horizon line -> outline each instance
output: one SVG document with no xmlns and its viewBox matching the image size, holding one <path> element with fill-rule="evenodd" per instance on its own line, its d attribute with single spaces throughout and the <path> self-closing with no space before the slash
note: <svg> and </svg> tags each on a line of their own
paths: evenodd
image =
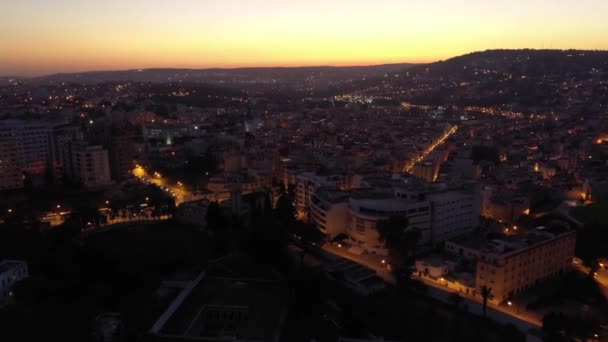
<svg viewBox="0 0 608 342">
<path fill-rule="evenodd" d="M 334 64 L 322 64 L 300 65 L 291 66 L 285 65 L 234 66 L 200 67 L 182 67 L 172 66 L 164 67 L 160 66 L 139 68 L 111 69 L 112 68 L 95 70 L 95 69 L 71 71 L 60 71 L 36 74 L 29 76 L 22 74 L 0 74 L 0 78 L 10 78 L 31 79 L 62 75 L 84 74 L 89 73 L 118 72 L 157 70 L 228 70 L 251 69 L 292 69 L 315 68 L 344 68 L 367 67 L 373 67 L 404 64 L 421 65 L 435 63 L 449 60 L 455 58 L 472 54 L 494 51 L 573 51 L 604 52 L 608 52 L 606 49 L 584 49 L 568 48 L 564 49 L 554 48 L 497 48 L 495 49 L 489 49 L 472 51 L 446 58 L 441 58 L 423 62 L 409 62 L 405 61 L 399 62 L 392 62 L 365 64 L 350 64 L 346 65 Z"/>
</svg>

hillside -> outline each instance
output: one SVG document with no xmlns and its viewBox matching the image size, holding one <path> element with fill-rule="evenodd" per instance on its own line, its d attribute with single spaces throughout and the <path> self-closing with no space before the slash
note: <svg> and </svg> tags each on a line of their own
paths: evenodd
<svg viewBox="0 0 608 342">
<path fill-rule="evenodd" d="M 584 110 L 597 110 L 608 104 L 608 51 L 552 50 L 491 50 L 482 52 L 477 52 L 430 64 L 415 66 L 403 72 L 403 76 L 394 82 L 397 87 L 416 90 L 408 94 L 410 100 L 417 103 L 435 104 L 480 105 L 504 105 L 516 109 L 535 107 L 541 110 L 555 109 L 564 110 L 575 107 Z"/>
</svg>

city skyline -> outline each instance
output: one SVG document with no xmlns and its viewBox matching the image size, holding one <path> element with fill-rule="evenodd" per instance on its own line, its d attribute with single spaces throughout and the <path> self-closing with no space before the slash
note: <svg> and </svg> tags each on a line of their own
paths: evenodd
<svg viewBox="0 0 608 342">
<path fill-rule="evenodd" d="M 608 30 L 608 24 L 600 16 L 608 10 L 608 3 L 596 0 L 587 0 L 559 5 L 547 0 L 529 1 L 513 1 L 508 4 L 491 3 L 474 0 L 457 5 L 444 0 L 399 2 L 391 0 L 382 0 L 371 3 L 363 1 L 336 1 L 325 3 L 317 0 L 294 4 L 277 1 L 185 1 L 171 2 L 162 0 L 121 2 L 113 0 L 104 2 L 63 0 L 53 1 L 28 0 L 13 4 L 0 4 L 0 40 L 6 48 L 0 56 L 0 75 L 33 76 L 62 72 L 151 68 L 185 68 L 286 67 L 327 65 L 338 66 L 433 62 L 470 52 L 498 48 L 575 49 L 608 50 L 608 42 L 602 38 Z"/>
</svg>

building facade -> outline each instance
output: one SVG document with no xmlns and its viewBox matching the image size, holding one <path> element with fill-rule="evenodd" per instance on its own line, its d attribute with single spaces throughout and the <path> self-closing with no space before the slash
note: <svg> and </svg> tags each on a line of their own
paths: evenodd
<svg viewBox="0 0 608 342">
<path fill-rule="evenodd" d="M 64 170 L 67 177 L 86 188 L 95 188 L 102 187 L 112 184 L 109 163 L 108 152 L 100 146 L 92 146 L 82 143 L 71 143 L 66 146 L 67 150 L 65 154 L 66 158 L 64 162 Z"/>
<path fill-rule="evenodd" d="M 478 246 L 473 246 L 464 241 L 446 241 L 446 250 L 452 253 L 477 260 L 476 273 L 476 286 L 478 290 L 484 286 L 491 288 L 490 302 L 500 303 L 550 277 L 559 275 L 570 269 L 574 255 L 576 239 L 576 231 L 556 228 L 551 230 L 541 227 L 528 232 L 490 241 Z"/>
<path fill-rule="evenodd" d="M 331 239 L 344 232 L 348 221 L 348 201 L 349 197 L 348 193 L 333 189 L 323 188 L 319 188 L 314 194 L 311 200 L 310 214 L 312 223 L 330 239 Z"/>
<path fill-rule="evenodd" d="M 311 198 L 311 220 L 322 231 L 330 237 L 343 233 L 348 235 L 351 244 L 358 247 L 364 252 L 386 255 L 387 251 L 377 230 L 377 223 L 394 215 L 405 216 L 408 220 L 408 228 L 417 228 L 421 233 L 420 245 L 432 246 L 451 238 L 470 233 L 478 226 L 481 204 L 480 188 L 478 183 L 468 182 L 457 185 L 429 184 L 413 176 L 405 175 L 398 175 L 390 177 L 368 178 L 363 181 L 364 187 L 356 190 L 344 191 L 328 188 L 319 188 Z M 302 196 L 307 196 L 303 189 Z"/>
<path fill-rule="evenodd" d="M 0 263 L 0 301 L 8 300 L 12 295 L 12 289 L 15 283 L 23 279 L 27 278 L 29 274 L 27 264 L 25 261 L 13 260 L 5 260 Z"/>
</svg>

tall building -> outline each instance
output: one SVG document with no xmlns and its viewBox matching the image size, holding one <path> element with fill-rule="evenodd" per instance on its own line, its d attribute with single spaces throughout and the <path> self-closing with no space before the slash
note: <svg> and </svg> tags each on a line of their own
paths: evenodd
<svg viewBox="0 0 608 342">
<path fill-rule="evenodd" d="M 13 135 L 7 135 L 5 136 L 0 136 L 0 190 L 18 189 L 23 187 L 23 179 L 19 161 L 16 139 Z"/>
<path fill-rule="evenodd" d="M 44 122 L 34 122 L 15 120 L 5 120 L 0 123 L 0 140 L 9 140 L 14 143 L 20 170 L 26 174 L 41 175 L 46 172 L 51 157 L 50 150 L 50 141 L 52 126 Z"/>
<path fill-rule="evenodd" d="M 108 152 L 103 147 L 98 145 L 94 146 L 90 146 L 84 143 L 78 142 L 73 143 L 69 143 L 66 147 L 64 166 L 65 175 L 72 181 L 78 183 L 86 188 L 92 188 L 103 187 L 111 184 L 110 170 L 109 163 Z"/>
<path fill-rule="evenodd" d="M 82 131 L 79 127 L 70 125 L 60 125 L 53 127 L 51 141 L 51 169 L 53 177 L 56 181 L 60 181 L 62 179 L 64 172 L 64 161 L 67 157 L 63 154 L 67 152 L 67 144 L 75 142 L 80 142 L 84 141 L 84 136 Z"/>
<path fill-rule="evenodd" d="M 108 151 L 110 167 L 110 171 L 112 179 L 117 181 L 129 178 L 131 176 L 131 172 L 133 168 L 133 163 L 135 155 L 135 144 L 133 140 L 130 136 L 122 135 L 117 136 L 112 136 L 107 147 Z"/>
<path fill-rule="evenodd" d="M 349 193 L 334 189 L 328 188 L 319 188 L 314 194 L 311 201 L 311 219 L 320 231 L 327 235 L 328 238 L 333 238 L 340 234 L 345 232 L 348 216 L 348 209 Z"/>
</svg>

